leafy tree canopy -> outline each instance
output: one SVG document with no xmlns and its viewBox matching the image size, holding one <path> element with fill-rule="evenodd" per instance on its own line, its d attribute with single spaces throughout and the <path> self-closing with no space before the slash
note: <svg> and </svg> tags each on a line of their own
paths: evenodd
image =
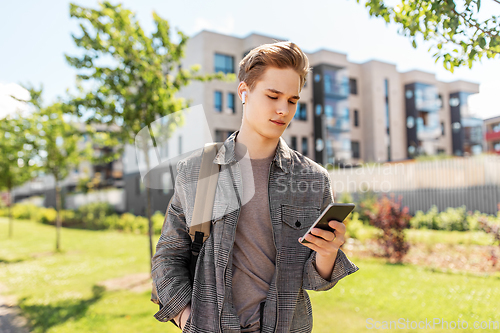
<svg viewBox="0 0 500 333">
<path fill-rule="evenodd" d="M 428 51 L 436 52 L 432 55 L 436 61 L 442 59 L 444 68 L 453 73 L 455 67 L 466 66 L 472 68 L 474 62 L 480 61 L 483 56 L 490 58 L 498 57 L 500 53 L 500 0 L 492 0 L 499 10 L 495 13 L 479 13 L 481 6 L 481 0 L 466 0 L 462 1 L 444 0 L 402 0 L 395 6 L 389 6 L 382 0 L 367 0 L 365 5 L 369 10 L 369 15 L 377 17 L 383 17 L 387 23 L 394 22 L 400 27 L 399 33 L 409 37 L 412 41 L 413 48 L 417 48 L 416 37 L 421 36 L 432 44 Z"/>
</svg>

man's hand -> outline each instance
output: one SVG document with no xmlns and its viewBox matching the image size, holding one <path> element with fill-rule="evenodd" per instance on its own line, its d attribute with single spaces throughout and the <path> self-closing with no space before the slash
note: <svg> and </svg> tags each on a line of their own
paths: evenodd
<svg viewBox="0 0 500 333">
<path fill-rule="evenodd" d="M 345 241 L 345 236 L 346 228 L 344 224 L 335 220 L 330 220 L 328 225 L 336 231 L 334 232 L 325 230 L 318 228 L 313 228 L 310 234 L 305 235 L 305 239 L 311 243 L 302 243 L 306 246 L 317 252 L 318 256 L 329 258 L 337 255 L 337 252 L 340 247 Z M 301 238 L 299 238 L 300 243 Z"/>
<path fill-rule="evenodd" d="M 332 273 L 334 264 L 337 256 L 338 250 L 345 241 L 345 236 L 346 228 L 344 224 L 335 220 L 330 220 L 328 225 L 336 231 L 333 232 L 317 228 L 313 228 L 310 233 L 305 236 L 305 239 L 311 243 L 300 243 L 317 252 L 316 264 L 316 268 L 318 272 L 325 280 L 329 280 L 330 276 Z M 300 242 L 302 237 L 297 240 Z"/>
<path fill-rule="evenodd" d="M 191 304 L 189 303 L 186 307 L 183 312 L 181 311 L 174 319 L 177 324 L 181 330 L 183 330 L 191 312 Z M 180 314 L 182 318 L 179 318 Z M 179 324 L 179 320 L 181 321 Z"/>
</svg>

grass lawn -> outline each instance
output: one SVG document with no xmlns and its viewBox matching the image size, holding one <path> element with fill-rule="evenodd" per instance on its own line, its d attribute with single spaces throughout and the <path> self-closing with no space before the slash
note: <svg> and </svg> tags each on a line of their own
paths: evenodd
<svg viewBox="0 0 500 333">
<path fill-rule="evenodd" d="M 34 327 L 35 332 L 181 332 L 170 323 L 159 323 L 153 316 L 158 307 L 149 301 L 150 292 L 136 293 L 129 291 L 105 291 L 95 286 L 98 281 L 134 273 L 149 271 L 147 236 L 128 234 L 111 231 L 92 231 L 69 229 L 62 229 L 62 243 L 63 253 L 54 254 L 55 231 L 53 227 L 27 221 L 15 221 L 14 236 L 12 240 L 7 239 L 8 224 L 6 219 L 0 218 L 0 279 L 19 300 L 21 308 Z M 314 332 L 367 332 L 367 319 L 372 317 L 374 321 L 396 321 L 401 318 L 417 321 L 442 318 L 448 322 L 467 319 L 470 333 L 474 321 L 500 320 L 499 310 L 500 279 L 490 276 L 480 276 L 442 273 L 413 266 L 390 265 L 378 260 L 364 260 L 350 258 L 360 267 L 359 271 L 341 281 L 329 292 L 310 292 L 314 316 Z M 436 330 L 425 330 L 431 332 L 443 332 L 440 324 Z M 416 330 L 399 329 L 394 331 L 407 332 Z"/>
<path fill-rule="evenodd" d="M 408 239 L 411 243 L 417 243 L 434 244 L 438 243 L 445 244 L 452 244 L 459 245 L 457 244 L 470 245 L 490 245 L 494 244 L 494 238 L 492 234 L 488 234 L 482 231 L 470 231 L 466 232 L 458 231 L 430 230 L 426 229 L 408 229 L 406 232 Z"/>
</svg>

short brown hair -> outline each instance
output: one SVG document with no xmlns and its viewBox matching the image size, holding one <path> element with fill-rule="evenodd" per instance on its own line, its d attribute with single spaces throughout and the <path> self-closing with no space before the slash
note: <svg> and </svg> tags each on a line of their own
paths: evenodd
<svg viewBox="0 0 500 333">
<path fill-rule="evenodd" d="M 300 78 L 300 89 L 301 91 L 306 81 L 306 75 L 310 72 L 309 61 L 307 57 L 304 53 L 295 43 L 288 41 L 284 41 L 261 45 L 253 49 L 240 61 L 238 77 L 239 81 L 244 81 L 249 87 L 250 91 L 254 90 L 255 85 L 268 67 L 285 68 L 291 68 L 296 71 Z"/>
</svg>

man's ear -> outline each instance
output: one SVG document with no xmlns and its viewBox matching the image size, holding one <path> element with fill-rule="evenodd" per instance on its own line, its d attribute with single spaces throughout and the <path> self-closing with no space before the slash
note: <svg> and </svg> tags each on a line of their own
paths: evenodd
<svg viewBox="0 0 500 333">
<path fill-rule="evenodd" d="M 238 94 L 243 104 L 248 100 L 248 94 L 249 90 L 248 87 L 244 81 L 241 81 L 238 87 Z"/>
</svg>

